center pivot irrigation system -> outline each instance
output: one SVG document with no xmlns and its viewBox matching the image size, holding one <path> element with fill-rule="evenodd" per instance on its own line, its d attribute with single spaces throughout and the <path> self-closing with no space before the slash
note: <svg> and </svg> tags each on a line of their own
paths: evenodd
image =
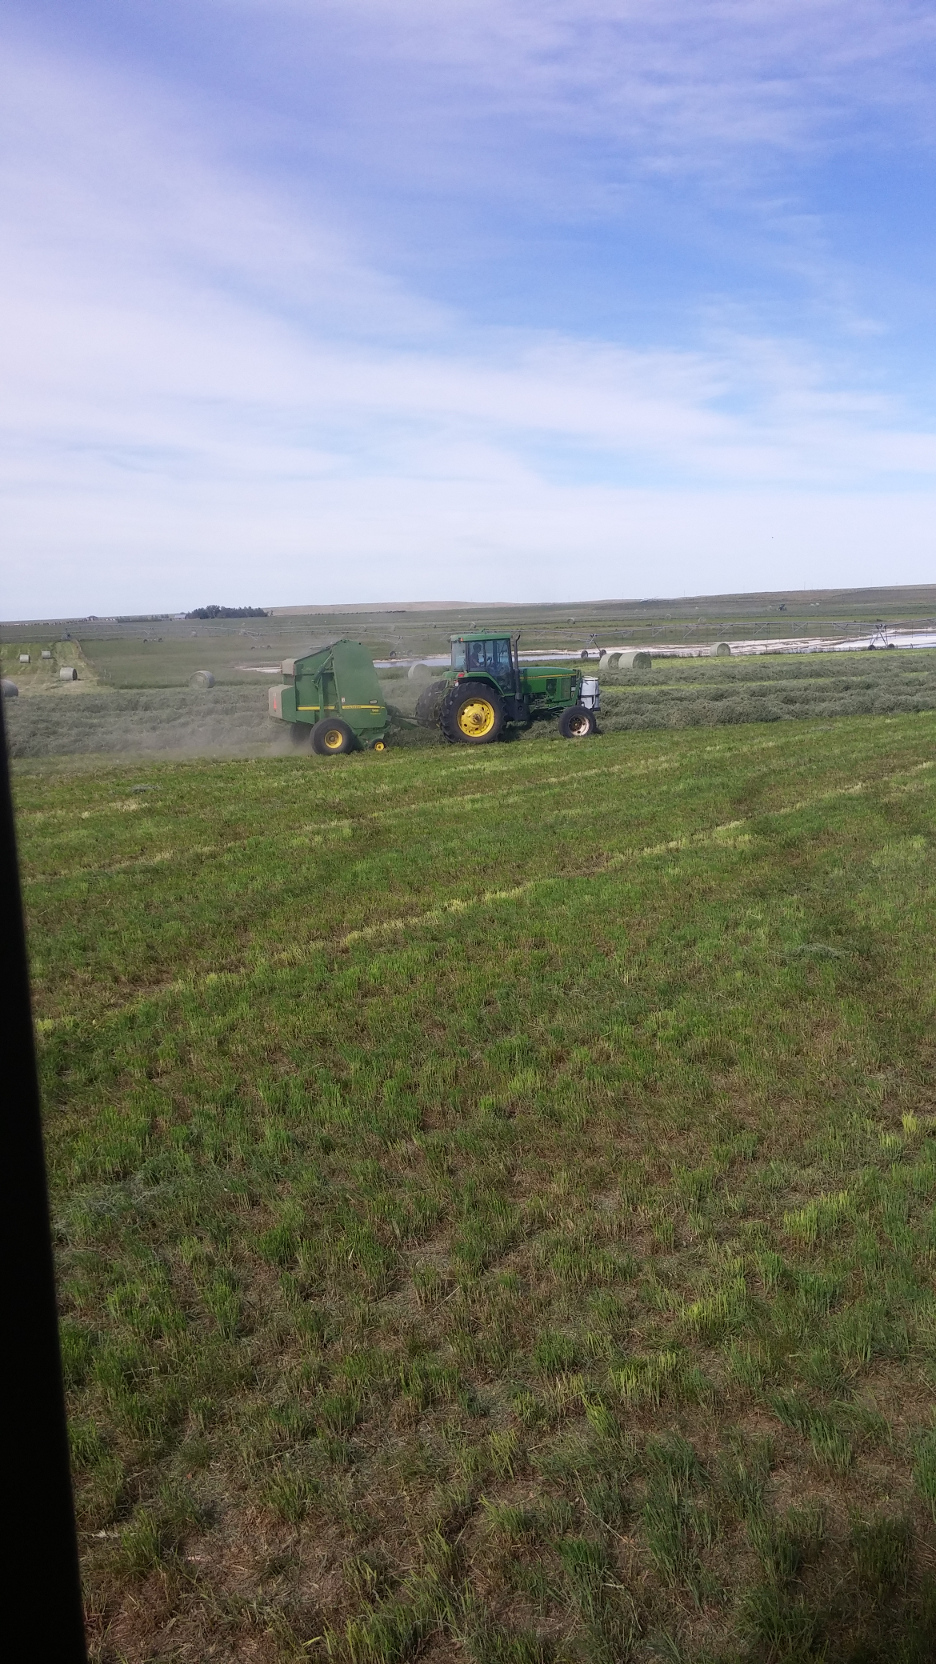
<svg viewBox="0 0 936 1664">
<path fill-rule="evenodd" d="M 527 728 L 535 719 L 557 715 L 560 736 L 576 740 L 594 735 L 600 696 L 598 680 L 574 667 L 520 664 L 517 635 L 478 633 L 451 637 L 451 666 L 421 692 L 416 708 L 416 722 L 427 728 L 437 727 L 448 742 L 473 746 L 497 741 L 509 723 Z M 291 724 L 293 737 L 321 754 L 341 754 L 354 749 L 384 750 L 389 717 L 374 663 L 361 644 L 343 639 L 305 656 L 282 663 L 283 683 L 269 690 L 270 714 Z"/>
</svg>

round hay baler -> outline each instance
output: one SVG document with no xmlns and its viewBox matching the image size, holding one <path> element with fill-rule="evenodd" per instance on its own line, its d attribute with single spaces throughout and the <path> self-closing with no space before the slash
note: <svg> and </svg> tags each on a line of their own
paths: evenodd
<svg viewBox="0 0 936 1664">
<path fill-rule="evenodd" d="M 283 684 L 269 688 L 269 714 L 291 724 L 293 739 L 299 744 L 311 743 L 311 748 L 320 755 L 339 755 L 355 749 L 384 750 L 389 717 L 373 660 L 361 643 L 342 639 L 304 656 L 282 662 Z"/>
</svg>

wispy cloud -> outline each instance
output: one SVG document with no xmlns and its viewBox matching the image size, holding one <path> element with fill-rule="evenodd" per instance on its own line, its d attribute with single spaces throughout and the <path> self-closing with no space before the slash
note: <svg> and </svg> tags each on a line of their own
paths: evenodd
<svg viewBox="0 0 936 1664">
<path fill-rule="evenodd" d="M 936 16 L 919 0 L 787 0 L 598 0 L 315 0 L 239 0 L 229 11 L 243 23 L 277 14 L 294 25 L 295 73 L 308 74 L 325 28 L 349 88 L 383 78 L 383 95 L 372 109 L 374 125 L 400 100 L 420 105 L 421 122 L 401 123 L 401 135 L 423 132 L 426 117 L 451 133 L 454 114 L 482 126 L 494 116 L 587 136 L 599 133 L 630 148 L 643 166 L 712 164 L 731 150 L 808 148 L 860 125 L 866 138 L 875 119 L 929 143 L 934 137 L 932 74 L 936 42 Z"/>
</svg>

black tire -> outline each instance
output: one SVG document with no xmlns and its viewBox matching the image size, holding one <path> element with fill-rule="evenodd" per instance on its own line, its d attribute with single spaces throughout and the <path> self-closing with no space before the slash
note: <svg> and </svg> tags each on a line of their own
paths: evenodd
<svg viewBox="0 0 936 1664">
<path fill-rule="evenodd" d="M 504 726 L 505 716 L 503 702 L 499 693 L 487 683 L 476 681 L 464 681 L 449 685 L 441 701 L 439 723 L 445 738 L 451 742 L 473 745 L 493 743 L 500 735 Z"/>
<path fill-rule="evenodd" d="M 445 680 L 438 680 L 427 685 L 419 695 L 415 709 L 415 720 L 421 727 L 432 728 L 438 726 L 443 695 L 449 685 Z"/>
<path fill-rule="evenodd" d="M 297 746 L 304 746 L 309 744 L 312 730 L 311 726 L 307 723 L 297 721 L 290 724 L 290 736 L 293 743 Z"/>
<path fill-rule="evenodd" d="M 318 755 L 340 755 L 351 751 L 356 743 L 353 731 L 346 722 L 339 718 L 322 718 L 312 728 L 312 748 Z"/>
<path fill-rule="evenodd" d="M 582 706 L 573 706 L 565 709 L 560 715 L 558 725 L 560 735 L 566 739 L 578 739 L 589 737 L 595 733 L 597 725 L 594 712 Z"/>
</svg>

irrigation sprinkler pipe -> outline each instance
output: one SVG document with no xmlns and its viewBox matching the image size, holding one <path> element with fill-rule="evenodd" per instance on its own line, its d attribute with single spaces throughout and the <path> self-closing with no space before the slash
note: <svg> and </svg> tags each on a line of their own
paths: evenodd
<svg viewBox="0 0 936 1664">
<path fill-rule="evenodd" d="M 733 656 L 738 655 L 868 650 L 872 644 L 885 645 L 881 630 L 873 629 L 856 636 L 802 636 L 782 638 L 766 637 L 735 640 L 725 637 Z M 655 657 L 706 657 L 715 655 L 715 643 L 632 642 L 622 646 L 610 646 L 601 650 L 602 656 L 617 652 L 649 652 Z M 897 648 L 936 648 L 936 629 L 916 630 L 888 629 L 885 642 Z M 546 647 L 518 652 L 519 662 L 579 661 L 582 657 L 582 649 L 558 649 Z M 419 659 L 402 658 L 374 661 L 376 667 L 408 670 L 411 665 L 420 663 L 430 668 L 445 668 L 451 663 L 448 655 L 426 655 Z M 598 649 L 592 649 L 596 661 L 599 655 Z"/>
</svg>

